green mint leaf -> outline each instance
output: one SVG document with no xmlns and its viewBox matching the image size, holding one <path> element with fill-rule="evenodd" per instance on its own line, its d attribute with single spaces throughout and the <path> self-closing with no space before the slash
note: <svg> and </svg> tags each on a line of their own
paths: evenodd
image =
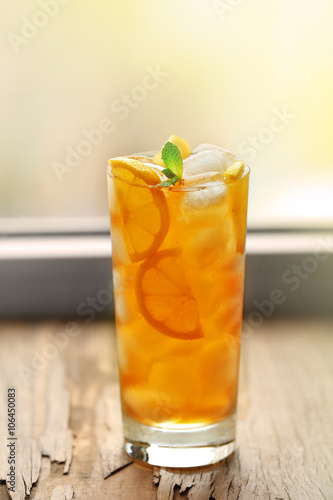
<svg viewBox="0 0 333 500">
<path fill-rule="evenodd" d="M 170 170 L 173 174 L 181 179 L 183 175 L 183 162 L 181 154 L 177 146 L 172 143 L 168 141 L 164 146 L 161 152 L 162 159 L 166 168 L 166 170 Z"/>
<path fill-rule="evenodd" d="M 164 181 L 158 184 L 158 186 L 165 187 L 170 187 L 170 186 L 175 184 L 177 181 L 181 180 L 178 176 L 174 176 L 173 178 L 166 181 Z"/>
<path fill-rule="evenodd" d="M 164 181 L 158 184 L 158 186 L 165 187 L 170 187 L 168 186 L 172 185 L 172 180 L 167 180 L 169 181 Z"/>
<path fill-rule="evenodd" d="M 165 168 L 167 169 L 162 170 L 162 173 L 167 177 L 170 179 L 171 179 L 175 176 L 174 172 L 172 172 L 169 168 Z"/>
<path fill-rule="evenodd" d="M 174 176 L 171 180 L 172 185 L 174 185 L 176 182 L 181 180 L 178 176 Z"/>
</svg>

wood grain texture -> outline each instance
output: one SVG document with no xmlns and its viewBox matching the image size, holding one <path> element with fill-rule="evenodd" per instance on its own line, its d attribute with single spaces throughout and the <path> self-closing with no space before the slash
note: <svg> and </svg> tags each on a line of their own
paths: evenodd
<svg viewBox="0 0 333 500">
<path fill-rule="evenodd" d="M 47 393 L 46 397 L 47 413 L 44 432 L 41 438 L 42 455 L 49 457 L 51 461 L 56 461 L 60 463 L 64 463 L 64 474 L 68 473 L 70 464 L 72 457 L 72 448 L 73 444 L 72 431 L 68 428 L 70 411 L 70 405 L 69 392 L 66 388 L 65 368 L 62 360 L 59 356 L 52 364 L 49 374 L 49 379 L 47 382 Z"/>
<path fill-rule="evenodd" d="M 49 347 L 48 328 L 34 328 L 24 325 L 15 325 L 11 327 L 4 325 L 0 331 L 0 392 L 2 413 L 1 418 L 1 463 L 0 476 L 1 480 L 5 480 L 8 473 L 8 449 L 5 445 L 8 441 L 7 418 L 7 388 L 15 388 L 16 396 L 16 418 L 15 481 L 15 492 L 9 491 L 10 496 L 15 500 L 23 500 L 30 494 L 33 484 L 37 482 L 40 472 L 42 455 L 48 455 L 52 461 L 65 462 L 64 472 L 68 471 L 72 453 L 72 435 L 69 429 L 69 400 L 65 377 L 65 366 L 62 359 L 55 350 Z"/>
<path fill-rule="evenodd" d="M 54 490 L 52 494 L 51 500 L 74 500 L 74 491 L 72 487 L 73 486 L 67 485 L 65 486 L 57 486 Z"/>
<path fill-rule="evenodd" d="M 121 420 L 121 413 L 119 399 L 119 391 L 117 386 L 114 384 L 106 387 L 102 395 L 101 401 L 98 402 L 97 409 L 101 414 L 97 416 L 105 421 L 104 423 L 107 428 L 100 450 L 103 474 L 104 479 L 123 468 L 132 463 L 132 461 L 123 449 L 123 440 Z"/>
<path fill-rule="evenodd" d="M 1 325 L 0 336 L 0 478 L 5 479 L 7 468 L 6 431 L 6 389 L 13 384 L 17 387 L 17 403 L 20 443 L 18 459 L 20 465 L 15 499 L 25 499 L 30 490 L 30 500 L 108 500 L 315 500 L 333 500 L 333 430 L 332 426 L 333 404 L 333 321 L 272 321 L 265 323 L 243 342 L 241 381 L 238 413 L 237 452 L 222 463 L 209 467 L 189 470 L 150 468 L 130 461 L 123 451 L 115 353 L 114 327 L 108 323 L 78 324 L 78 332 L 44 364 L 38 355 L 56 336 L 64 332 L 66 323 L 16 324 Z M 22 364 L 30 368 L 33 355 L 39 368 L 22 376 Z M 4 483 L 0 487 L 0 500 L 10 499 L 6 487 Z"/>
<path fill-rule="evenodd" d="M 177 489 L 182 496 L 186 492 L 188 500 L 205 498 L 208 500 L 213 498 L 214 488 L 214 483 L 216 475 L 215 471 L 211 470 L 195 472 L 180 472 L 176 473 L 172 470 L 160 469 L 159 474 L 160 476 L 157 484 L 158 488 L 157 493 L 157 500 L 173 500 Z"/>
</svg>

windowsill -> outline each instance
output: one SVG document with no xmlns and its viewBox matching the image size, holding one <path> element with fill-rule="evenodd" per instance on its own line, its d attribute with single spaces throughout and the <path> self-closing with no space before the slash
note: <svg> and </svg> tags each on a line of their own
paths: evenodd
<svg viewBox="0 0 333 500">
<path fill-rule="evenodd" d="M 8 235 L 0 239 L 0 260 L 1 290 L 0 313 L 1 317 L 75 316 L 79 305 L 83 303 L 90 297 L 97 297 L 99 292 L 111 288 L 111 246 L 109 233 L 82 234 L 78 231 L 76 235 L 71 234 L 25 235 Z M 332 314 L 333 283 L 331 278 L 333 274 L 333 232 L 258 232 L 249 231 L 247 239 L 247 252 L 244 309 L 246 315 L 259 307 L 253 303 L 259 304 L 270 299 L 272 292 L 277 289 L 285 293 L 285 301 L 274 308 L 274 315 L 327 315 Z M 100 308 L 99 315 L 112 314 L 114 304 L 110 303 Z"/>
<path fill-rule="evenodd" d="M 92 234 L 49 234 L 25 235 L 19 234 L 0 237 L 0 260 L 15 260 L 79 258 L 110 258 L 112 253 L 110 237 L 108 232 Z M 249 231 L 247 236 L 246 251 L 247 255 L 260 255 L 311 254 L 321 247 L 329 252 L 333 253 L 333 232 L 317 231 L 300 232 L 296 233 L 287 231 Z"/>
</svg>

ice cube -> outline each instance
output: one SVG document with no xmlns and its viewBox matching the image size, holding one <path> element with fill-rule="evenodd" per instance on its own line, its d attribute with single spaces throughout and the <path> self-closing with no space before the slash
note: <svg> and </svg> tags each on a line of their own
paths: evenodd
<svg viewBox="0 0 333 500">
<path fill-rule="evenodd" d="M 195 209 L 202 209 L 208 206 L 219 202 L 226 192 L 223 175 L 218 172 L 209 172 L 195 175 L 185 178 L 182 188 L 190 190 L 184 195 L 184 204 L 186 208 Z"/>
<path fill-rule="evenodd" d="M 215 171 L 210 171 L 212 172 L 202 173 L 184 178 L 183 182 L 182 187 L 186 188 L 190 188 L 203 187 L 208 186 L 215 182 L 224 182 L 224 177 L 219 172 Z"/>
<path fill-rule="evenodd" d="M 184 178 L 191 176 L 203 173 L 212 172 L 218 172 L 223 174 L 228 167 L 236 158 L 231 153 L 221 150 L 215 149 L 217 150 L 204 150 L 192 155 L 184 160 L 183 164 L 184 168 Z"/>
<path fill-rule="evenodd" d="M 220 158 L 222 162 L 222 167 L 225 171 L 233 162 L 237 160 L 236 156 L 234 154 L 227 150 L 218 146 L 213 145 L 205 143 L 204 143 L 195 148 L 192 153 L 197 154 L 205 151 L 218 152 Z"/>
</svg>

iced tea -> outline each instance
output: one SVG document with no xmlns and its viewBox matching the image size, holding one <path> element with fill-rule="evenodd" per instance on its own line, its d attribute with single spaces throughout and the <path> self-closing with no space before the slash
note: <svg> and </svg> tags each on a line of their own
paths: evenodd
<svg viewBox="0 0 333 500">
<path fill-rule="evenodd" d="M 158 185 L 161 181 L 160 169 L 142 158 L 114 159 L 108 174 L 118 355 L 125 438 L 131 445 L 126 451 L 132 450 L 136 443 L 146 443 L 167 448 L 192 447 L 221 444 L 215 434 L 206 431 L 217 425 L 220 430 L 224 421 L 229 426 L 222 440 L 230 443 L 234 434 L 234 416 L 236 407 L 243 300 L 244 258 L 249 170 L 245 167 L 239 177 L 228 181 L 218 172 L 191 176 L 166 188 Z M 160 429 L 161 443 L 155 435 Z M 155 465 L 173 465 L 173 463 L 159 463 Z M 175 441 L 179 435 L 180 443 Z"/>
</svg>

